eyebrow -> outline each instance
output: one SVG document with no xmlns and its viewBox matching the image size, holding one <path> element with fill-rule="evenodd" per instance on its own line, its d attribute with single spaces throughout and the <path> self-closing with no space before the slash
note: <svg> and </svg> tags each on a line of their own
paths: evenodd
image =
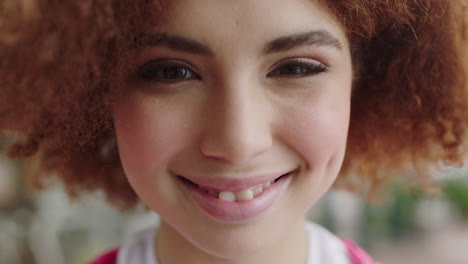
<svg viewBox="0 0 468 264">
<path fill-rule="evenodd" d="M 268 54 L 270 53 L 284 51 L 300 47 L 301 46 L 310 46 L 314 45 L 321 46 L 330 46 L 342 51 L 342 43 L 327 30 L 319 30 L 317 31 L 312 31 L 304 33 L 287 36 L 278 38 L 268 43 L 265 47 L 263 51 L 264 54 Z"/>
<path fill-rule="evenodd" d="M 304 33 L 290 35 L 278 38 L 271 41 L 266 44 L 263 49 L 263 53 L 267 54 L 290 50 L 304 46 L 311 46 L 315 45 L 320 46 L 330 46 L 342 51 L 342 43 L 327 30 L 318 30 Z M 167 33 L 142 33 L 134 39 L 130 49 L 135 49 L 150 46 L 163 46 L 174 50 L 208 56 L 214 56 L 214 52 L 207 46 L 194 40 L 189 39 L 178 35 L 171 35 Z"/>
<path fill-rule="evenodd" d="M 208 47 L 203 44 L 193 40 L 180 36 L 174 35 L 170 35 L 166 33 L 155 33 L 151 34 L 145 33 L 140 33 L 134 40 L 131 46 L 132 50 L 133 49 L 150 46 L 164 46 L 174 50 L 203 55 L 207 55 L 214 56 L 214 54 Z"/>
</svg>

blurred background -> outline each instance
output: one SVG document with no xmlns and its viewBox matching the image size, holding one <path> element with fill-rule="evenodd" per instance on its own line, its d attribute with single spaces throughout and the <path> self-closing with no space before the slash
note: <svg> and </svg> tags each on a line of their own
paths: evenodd
<svg viewBox="0 0 468 264">
<path fill-rule="evenodd" d="M 434 179 L 440 190 L 429 194 L 418 190 L 410 189 L 403 183 L 394 183 L 386 189 L 382 202 L 372 205 L 349 193 L 342 191 L 330 191 L 309 213 L 309 218 L 319 223 L 340 236 L 352 239 L 368 250 L 377 260 L 385 264 L 468 264 L 468 169 L 448 169 L 443 172 L 434 173 Z M 83 264 L 102 252 L 116 246 L 132 234 L 158 222 L 158 216 L 141 206 L 127 212 L 121 212 L 111 207 L 105 202 L 101 193 L 97 193 L 86 195 L 75 201 L 70 201 L 64 192 L 60 183 L 56 183 L 44 192 L 34 192 L 29 189 L 20 175 L 22 164 L 17 161 L 7 160 L 0 151 L 0 264 Z"/>
</svg>

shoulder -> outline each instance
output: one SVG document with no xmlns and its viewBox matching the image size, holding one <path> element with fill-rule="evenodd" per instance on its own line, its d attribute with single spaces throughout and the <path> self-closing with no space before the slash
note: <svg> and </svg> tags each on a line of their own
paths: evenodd
<svg viewBox="0 0 468 264">
<path fill-rule="evenodd" d="M 371 258 L 369 254 L 362 249 L 353 242 L 349 240 L 345 239 L 342 239 L 343 242 L 347 249 L 348 254 L 353 264 L 381 264 L 376 262 Z"/>
<path fill-rule="evenodd" d="M 154 239 L 156 231 L 156 228 L 151 228 L 139 232 L 133 235 L 123 244 L 118 248 L 105 253 L 89 264 L 125 264 L 132 263 L 157 264 L 156 257 L 154 253 Z"/>
<path fill-rule="evenodd" d="M 308 258 L 307 263 L 317 263 L 340 264 L 350 264 L 348 255 L 347 250 L 345 246 L 340 239 L 326 229 L 319 225 L 311 222 L 306 222 L 305 230 L 306 230 L 308 238 Z"/>
<path fill-rule="evenodd" d="M 308 232 L 309 240 L 309 256 L 308 263 L 312 263 L 355 264 L 380 264 L 373 261 L 371 257 L 362 249 L 353 242 L 349 240 L 340 238 L 336 236 L 329 231 L 317 224 L 308 222 L 306 224 L 306 231 Z"/>
</svg>

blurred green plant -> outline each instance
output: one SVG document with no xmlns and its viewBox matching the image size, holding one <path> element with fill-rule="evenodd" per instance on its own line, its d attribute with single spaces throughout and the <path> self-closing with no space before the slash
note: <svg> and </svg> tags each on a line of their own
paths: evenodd
<svg viewBox="0 0 468 264">
<path fill-rule="evenodd" d="M 468 220 L 468 180 L 462 179 L 456 180 L 451 180 L 444 183 L 443 188 L 443 192 L 445 197 L 451 202 L 454 207 L 458 209 L 463 219 Z"/>
<path fill-rule="evenodd" d="M 422 231 L 416 220 L 416 209 L 419 203 L 424 199 L 429 198 L 433 199 L 435 194 L 429 194 L 420 189 L 414 188 L 409 188 L 402 184 L 397 184 L 390 186 L 387 190 L 389 199 L 384 204 L 370 204 L 366 205 L 363 211 L 363 216 L 361 230 L 361 244 L 367 248 L 371 247 L 374 241 L 383 238 L 388 238 L 394 240 L 402 240 L 409 236 L 417 234 Z M 434 198 L 445 199 L 450 203 L 450 205 L 458 211 L 463 220 L 468 221 L 468 177 L 465 175 L 461 175 L 450 180 L 443 181 L 439 184 L 440 194 Z"/>
<path fill-rule="evenodd" d="M 416 208 L 421 200 L 425 197 L 423 192 L 418 189 L 404 187 L 404 186 L 396 184 L 388 188 L 388 197 L 390 197 L 385 204 L 368 204 L 364 209 L 361 230 L 362 237 L 360 242 L 369 249 L 374 241 L 383 237 L 395 240 L 399 240 L 403 239 L 408 235 L 420 231 L 416 219 Z"/>
</svg>

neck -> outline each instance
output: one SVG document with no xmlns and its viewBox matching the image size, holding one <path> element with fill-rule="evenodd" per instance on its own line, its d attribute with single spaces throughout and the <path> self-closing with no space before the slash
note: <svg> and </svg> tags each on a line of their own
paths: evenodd
<svg viewBox="0 0 468 264">
<path fill-rule="evenodd" d="M 194 264 L 281 264 L 285 263 L 298 264 L 302 264 L 306 263 L 307 255 L 307 245 L 308 241 L 306 232 L 304 229 L 304 220 L 299 221 L 284 238 L 279 241 L 270 248 L 256 255 L 240 259 L 222 259 L 209 254 L 198 248 L 182 236 L 168 224 L 162 220 L 156 237 L 156 241 L 155 245 L 159 264 L 189 263 Z"/>
</svg>

